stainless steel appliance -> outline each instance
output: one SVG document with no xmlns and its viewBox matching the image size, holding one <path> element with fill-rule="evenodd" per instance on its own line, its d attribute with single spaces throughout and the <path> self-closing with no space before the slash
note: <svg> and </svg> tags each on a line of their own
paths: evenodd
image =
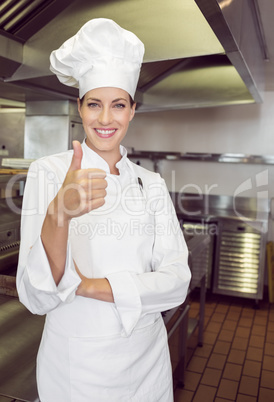
<svg viewBox="0 0 274 402">
<path fill-rule="evenodd" d="M 0 294 L 0 325 L 1 329 L 0 340 L 0 369 L 1 373 L 0 380 L 0 400 L 4 402 L 39 402 L 36 381 L 36 357 L 42 333 L 45 317 L 31 314 L 19 301 L 16 297 L 10 297 Z"/>
<path fill-rule="evenodd" d="M 196 347 L 197 345 L 202 346 L 203 342 L 203 334 L 205 307 L 206 285 L 205 287 L 206 271 L 206 265 L 200 263 L 200 257 L 202 260 L 207 252 L 211 237 L 207 234 L 198 235 L 192 234 L 185 235 L 189 253 L 189 265 L 192 273 L 192 277 L 187 297 L 185 301 L 182 305 L 167 312 L 163 313 L 168 335 L 171 360 L 173 372 L 173 376 L 174 388 L 179 387 L 183 387 L 184 383 L 184 375 L 187 362 L 193 351 L 191 346 Z M 189 317 L 188 313 L 189 309 L 189 301 L 192 291 L 199 286 L 200 298 L 199 319 Z M 198 327 L 198 340 L 193 335 Z"/>
<path fill-rule="evenodd" d="M 206 274 L 206 287 L 210 289 L 212 280 L 212 268 L 214 257 L 215 244 L 215 240 L 218 229 L 217 223 L 211 222 L 212 223 L 202 222 L 188 221 L 181 218 L 181 222 L 180 223 L 186 236 L 196 235 L 197 236 L 209 235 L 209 243 L 202 253 L 197 254 L 194 258 L 193 261 L 194 266 L 198 269 L 205 270 Z"/>
<path fill-rule="evenodd" d="M 11 275 L 15 276 L 17 267 L 19 250 L 20 240 L 20 222 L 21 216 L 19 212 L 21 208 L 22 201 L 22 197 L 12 198 L 12 202 L 15 207 L 13 211 L 7 203 L 5 199 L 0 199 L 0 275 Z"/>
<path fill-rule="evenodd" d="M 263 295 L 264 270 L 266 247 L 265 222 L 255 222 L 232 220 L 219 219 L 219 235 L 217 241 L 216 259 L 215 264 L 217 268 L 214 273 L 213 292 L 215 293 L 259 299 L 262 299 Z"/>
<path fill-rule="evenodd" d="M 149 12 L 147 12 L 147 0 L 100 1 L 80 0 L 38 0 L 30 2 L 29 0 L 6 0 L 1 4 L 0 25 L 0 77 L 1 103 L 6 99 L 11 99 L 21 103 L 25 99 L 35 101 L 42 100 L 70 99 L 76 101 L 78 89 L 61 85 L 49 71 L 48 62 L 51 51 L 77 32 L 83 22 L 101 15 L 118 21 L 121 26 L 133 31 L 145 43 L 146 52 L 138 87 L 137 102 L 139 111 L 171 110 L 185 108 L 193 108 L 218 105 L 262 102 L 262 94 L 264 87 L 264 59 L 269 58 L 260 12 L 256 1 L 188 0 L 173 2 L 172 6 L 165 0 L 149 0 Z M 266 12 L 273 12 L 269 2 Z M 269 33 L 269 40 L 272 48 L 272 37 Z"/>
<path fill-rule="evenodd" d="M 211 288 L 213 293 L 250 298 L 256 301 L 263 299 L 264 282 L 265 260 L 270 204 L 269 199 L 210 195 L 172 193 L 171 195 L 181 224 L 189 230 L 195 230 L 200 229 L 208 232 L 211 227 L 212 240 L 211 245 L 211 256 L 208 260 L 208 288 Z M 212 275 L 211 287 L 209 280 Z"/>
</svg>

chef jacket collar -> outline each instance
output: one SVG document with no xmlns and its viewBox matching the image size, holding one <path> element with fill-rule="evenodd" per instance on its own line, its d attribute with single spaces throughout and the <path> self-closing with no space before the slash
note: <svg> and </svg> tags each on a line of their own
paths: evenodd
<svg viewBox="0 0 274 402">
<path fill-rule="evenodd" d="M 108 173 L 110 173 L 110 169 L 108 163 L 100 156 L 97 153 L 87 146 L 85 139 L 82 144 L 83 153 L 82 166 L 83 169 L 87 169 L 93 167 L 104 170 Z M 121 145 L 120 144 L 120 149 L 121 159 L 116 163 L 116 167 L 120 170 L 120 175 L 121 173 L 127 165 L 127 152 L 126 148 Z"/>
</svg>

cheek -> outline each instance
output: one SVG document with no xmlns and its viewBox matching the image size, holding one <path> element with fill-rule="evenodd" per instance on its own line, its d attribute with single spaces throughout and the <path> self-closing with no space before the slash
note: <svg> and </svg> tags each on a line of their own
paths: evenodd
<svg viewBox="0 0 274 402">
<path fill-rule="evenodd" d="M 134 113 L 135 112 L 131 111 L 129 112 L 128 112 L 126 116 L 124 118 L 124 125 L 128 126 L 130 122 L 133 118 L 134 117 Z"/>
<path fill-rule="evenodd" d="M 129 123 L 130 121 L 128 117 L 123 120 L 123 124 L 122 124 L 125 130 L 127 130 L 127 129 L 129 125 Z"/>
<path fill-rule="evenodd" d="M 90 114 L 92 113 L 82 113 L 82 121 L 84 125 L 90 124 L 94 119 L 94 117 Z"/>
</svg>

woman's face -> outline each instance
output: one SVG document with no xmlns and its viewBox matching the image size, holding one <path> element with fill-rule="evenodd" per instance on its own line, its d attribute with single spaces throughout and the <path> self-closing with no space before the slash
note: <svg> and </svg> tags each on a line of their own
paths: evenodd
<svg viewBox="0 0 274 402">
<path fill-rule="evenodd" d="M 128 126 L 134 115 L 135 111 L 135 104 L 131 106 L 129 94 L 122 89 L 109 87 L 110 88 L 99 88 L 91 90 L 85 94 L 82 104 L 78 101 L 78 108 L 79 112 L 87 138 L 86 142 L 89 147 L 100 155 L 106 157 L 106 153 L 116 155 L 120 155 L 119 146 L 126 134 Z"/>
</svg>

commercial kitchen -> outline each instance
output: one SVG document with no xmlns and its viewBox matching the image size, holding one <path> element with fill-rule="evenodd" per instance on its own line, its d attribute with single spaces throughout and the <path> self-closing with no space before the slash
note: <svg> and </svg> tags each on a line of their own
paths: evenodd
<svg viewBox="0 0 274 402">
<path fill-rule="evenodd" d="M 83 140 L 83 130 L 77 108 L 77 89 L 62 86 L 49 69 L 49 54 L 71 36 L 89 19 L 102 17 L 112 19 L 125 28 L 133 31 L 144 42 L 146 50 L 136 95 L 136 113 L 123 142 L 132 161 L 161 174 L 167 184 L 189 251 L 189 264 L 192 271 L 192 279 L 187 299 L 181 307 L 162 313 L 168 332 L 174 379 L 175 402 L 204 401 L 268 402 L 274 400 L 274 256 L 274 143 L 273 138 L 274 116 L 274 3 L 267 0 L 148 0 L 68 0 L 3 1 L 0 7 L 0 191 L 0 248 L 0 402 L 34 402 L 39 400 L 35 380 L 35 361 L 45 317 L 32 315 L 19 303 L 15 285 L 15 280 L 20 242 L 20 215 L 27 171 L 32 160 L 69 149 L 74 139 Z"/>
</svg>

